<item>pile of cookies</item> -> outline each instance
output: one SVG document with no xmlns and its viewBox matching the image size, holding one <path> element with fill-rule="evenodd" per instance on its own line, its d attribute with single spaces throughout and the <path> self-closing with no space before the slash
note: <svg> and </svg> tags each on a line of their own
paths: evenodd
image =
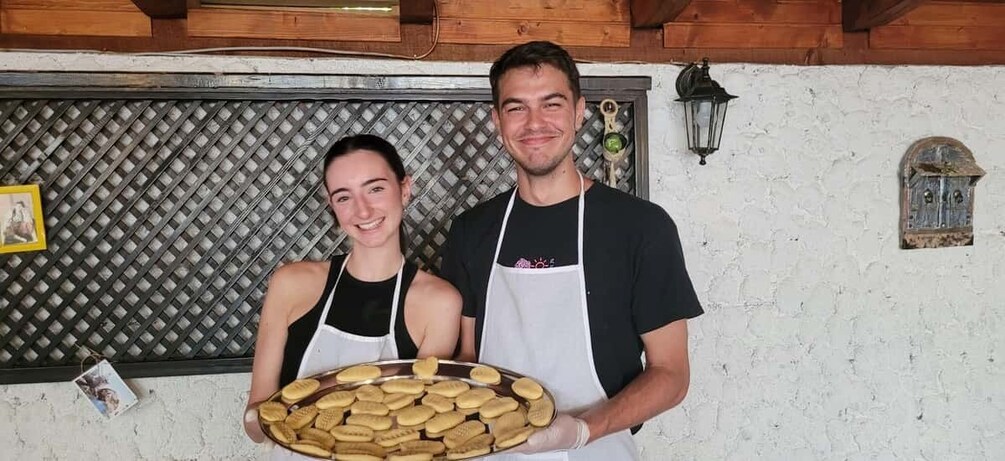
<svg viewBox="0 0 1005 461">
<path fill-rule="evenodd" d="M 474 385 L 462 379 L 445 379 L 437 374 L 440 362 L 434 357 L 415 361 L 412 365 L 413 376 L 393 377 L 379 384 L 353 384 L 380 378 L 381 369 L 373 365 L 361 365 L 347 368 L 335 376 L 338 387 L 307 405 L 296 405 L 320 389 L 320 382 L 314 379 L 295 380 L 280 391 L 280 399 L 264 402 L 258 407 L 260 420 L 273 439 L 292 450 L 312 456 L 347 461 L 378 461 L 383 460 L 416 461 L 439 459 L 457 460 L 477 457 L 522 444 L 538 428 L 550 425 L 555 406 L 539 384 L 526 377 L 513 381 L 510 386 L 511 393 L 529 403 L 525 406 L 512 396 L 500 395 L 488 386 L 500 384 L 502 378 L 498 370 L 484 365 L 472 365 L 469 376 Z"/>
</svg>

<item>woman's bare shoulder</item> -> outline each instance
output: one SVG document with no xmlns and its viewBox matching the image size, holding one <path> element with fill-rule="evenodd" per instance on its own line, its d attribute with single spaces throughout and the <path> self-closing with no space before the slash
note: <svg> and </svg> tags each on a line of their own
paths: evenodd
<svg viewBox="0 0 1005 461">
<path fill-rule="evenodd" d="M 409 294 L 415 293 L 415 300 L 418 306 L 422 307 L 426 306 L 439 309 L 446 308 L 455 308 L 459 310 L 461 305 L 461 297 L 458 291 L 447 281 L 423 270 L 419 270 L 416 275 L 409 290 Z"/>
<path fill-rule="evenodd" d="M 277 305 L 292 310 L 301 310 L 305 307 L 313 306 L 320 297 L 326 284 L 330 263 L 326 261 L 299 261 L 283 264 L 275 270 L 269 282 L 267 298 L 273 298 L 277 301 L 281 301 Z"/>
<path fill-rule="evenodd" d="M 280 281 L 284 283 L 293 283 L 321 278 L 326 280 L 330 265 L 330 261 L 297 261 L 280 265 L 273 274 L 273 281 Z"/>
</svg>

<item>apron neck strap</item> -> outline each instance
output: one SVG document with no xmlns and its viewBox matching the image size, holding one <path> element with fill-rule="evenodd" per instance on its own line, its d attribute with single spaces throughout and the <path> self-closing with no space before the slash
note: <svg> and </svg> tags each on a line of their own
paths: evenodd
<svg viewBox="0 0 1005 461">
<path fill-rule="evenodd" d="M 583 175 L 577 171 L 579 177 L 580 187 L 580 191 L 578 199 L 578 210 L 577 239 L 578 263 L 581 267 L 584 263 L 584 249 L 583 245 L 584 239 L 584 222 L 585 200 L 585 181 Z"/>
</svg>

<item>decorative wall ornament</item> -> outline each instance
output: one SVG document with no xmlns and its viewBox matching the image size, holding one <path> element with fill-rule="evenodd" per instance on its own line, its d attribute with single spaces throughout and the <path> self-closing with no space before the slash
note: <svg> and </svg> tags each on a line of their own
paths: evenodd
<svg viewBox="0 0 1005 461">
<path fill-rule="evenodd" d="M 6 253 L 42 250 L 46 249 L 45 230 L 39 185 L 0 186 L 0 253 Z"/>
<path fill-rule="evenodd" d="M 604 118 L 603 156 L 607 163 L 607 173 L 606 177 L 608 186 L 617 187 L 617 171 L 618 163 L 624 158 L 628 144 L 628 138 L 620 133 L 622 127 L 618 124 L 617 119 L 619 112 L 619 105 L 614 99 L 605 99 L 599 104 L 599 109 Z"/>
<path fill-rule="evenodd" d="M 929 137 L 915 142 L 903 157 L 900 168 L 901 188 L 901 217 L 900 221 L 901 249 L 929 248 L 973 245 L 974 186 L 986 172 L 975 163 L 972 152 L 958 140 L 946 137 Z"/>
</svg>

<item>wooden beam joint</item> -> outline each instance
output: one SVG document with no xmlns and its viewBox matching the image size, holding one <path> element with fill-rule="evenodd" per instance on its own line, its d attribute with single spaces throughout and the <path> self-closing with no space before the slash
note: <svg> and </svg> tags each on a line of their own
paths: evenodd
<svg viewBox="0 0 1005 461">
<path fill-rule="evenodd" d="M 135 5 L 148 16 L 153 19 L 177 19 L 186 17 L 187 9 L 187 0 L 131 0 Z"/>
<path fill-rule="evenodd" d="M 632 26 L 636 28 L 660 28 L 663 24 L 671 22 L 691 3 L 691 0 L 631 0 L 630 3 Z"/>
<path fill-rule="evenodd" d="M 926 0 L 842 0 L 842 23 L 844 32 L 851 32 L 867 30 L 874 27 L 888 24 L 924 3 Z"/>
<path fill-rule="evenodd" d="M 399 5 L 400 17 L 401 24 L 430 24 L 433 22 L 435 13 L 434 0 L 401 0 Z"/>
</svg>

